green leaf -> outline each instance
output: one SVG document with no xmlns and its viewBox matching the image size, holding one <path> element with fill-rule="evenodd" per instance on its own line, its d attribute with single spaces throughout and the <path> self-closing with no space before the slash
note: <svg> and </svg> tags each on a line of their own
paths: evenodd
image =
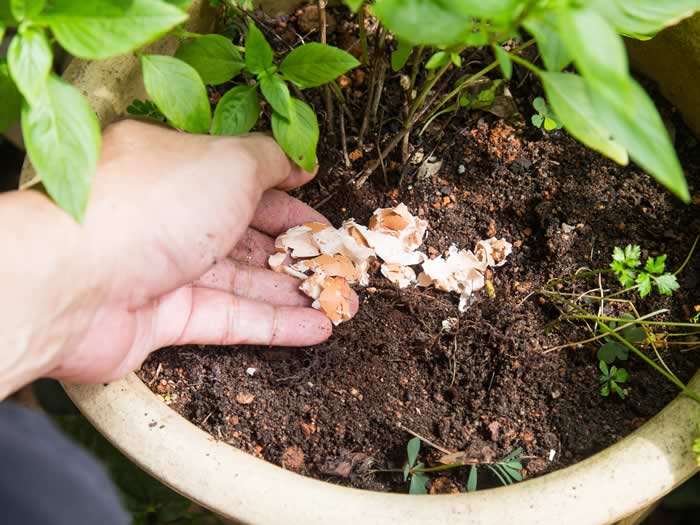
<svg viewBox="0 0 700 525">
<path fill-rule="evenodd" d="M 416 462 L 421 446 L 421 440 L 417 437 L 413 437 L 407 444 L 407 456 L 408 464 L 412 469 Z"/>
<path fill-rule="evenodd" d="M 19 120 L 22 103 L 22 97 L 10 75 L 8 67 L 6 63 L 0 63 L 0 100 L 2 100 L 2 105 L 0 105 L 0 132 L 4 131 Z"/>
<path fill-rule="evenodd" d="M 473 25 L 469 28 L 469 22 L 459 11 L 453 2 L 446 1 L 406 0 L 377 0 L 373 7 L 374 13 L 387 28 L 401 39 L 413 42 L 417 44 L 425 44 L 433 46 L 453 44 L 471 32 Z"/>
<path fill-rule="evenodd" d="M 627 382 L 629 376 L 627 370 L 623 368 L 619 368 L 613 376 L 616 383 L 623 383 Z"/>
<path fill-rule="evenodd" d="M 87 204 L 92 179 L 95 174 L 100 145 L 100 128 L 96 117 L 86 100 L 75 88 L 53 75 L 48 78 L 43 95 L 32 105 L 25 104 L 22 109 L 22 127 L 24 139 L 28 154 L 47 191 L 57 204 L 77 221 L 82 221 Z"/>
<path fill-rule="evenodd" d="M 604 376 L 608 376 L 609 375 L 609 371 L 606 363 L 602 360 L 600 361 L 599 362 L 599 368 L 602 373 Z M 603 377 L 601 377 L 601 380 L 603 380 Z"/>
<path fill-rule="evenodd" d="M 268 68 L 273 65 L 274 52 L 262 33 L 251 19 L 249 23 L 249 29 L 245 44 L 245 61 L 247 69 L 252 73 L 256 75 L 262 74 Z"/>
<path fill-rule="evenodd" d="M 403 471 L 403 477 L 404 481 L 407 481 L 410 474 L 411 468 L 407 462 L 404 466 Z"/>
<path fill-rule="evenodd" d="M 665 270 L 665 262 L 667 257 L 665 254 L 655 258 L 651 257 L 648 258 L 644 267 L 644 270 L 650 273 L 655 274 L 662 274 Z"/>
<path fill-rule="evenodd" d="M 450 56 L 448 52 L 442 51 L 438 51 L 433 54 L 424 66 L 426 70 L 432 70 L 440 68 L 444 66 L 450 62 Z"/>
<path fill-rule="evenodd" d="M 608 383 L 604 383 L 606 384 L 601 385 L 600 392 L 602 396 L 607 397 L 610 395 L 610 384 Z"/>
<path fill-rule="evenodd" d="M 407 41 L 400 39 L 398 43 L 397 49 L 392 52 L 391 58 L 391 62 L 392 70 L 396 72 L 400 71 L 406 64 L 412 53 L 414 48 L 413 44 L 407 42 Z"/>
<path fill-rule="evenodd" d="M 214 115 L 211 132 L 214 135 L 229 135 L 233 136 L 246 133 L 254 127 L 258 120 L 260 110 L 260 106 L 257 93 L 255 86 L 246 86 L 236 86 L 226 93 L 217 104 Z"/>
<path fill-rule="evenodd" d="M 292 98 L 294 109 L 295 117 L 291 122 L 273 111 L 272 118 L 272 128 L 274 137 L 285 152 L 294 162 L 308 172 L 312 172 L 315 168 L 317 163 L 316 150 L 319 137 L 319 129 L 316 115 L 312 108 L 299 99 Z"/>
<path fill-rule="evenodd" d="M 467 492 L 475 492 L 477 489 L 477 483 L 478 481 L 477 476 L 478 476 L 477 472 L 477 468 L 475 465 L 471 465 L 469 472 L 467 483 Z"/>
<path fill-rule="evenodd" d="M 44 89 L 50 73 L 53 59 L 52 50 L 43 31 L 30 28 L 25 30 L 11 41 L 8 51 L 7 59 L 10 73 L 21 93 L 30 104 L 34 103 Z"/>
<path fill-rule="evenodd" d="M 596 110 L 597 117 L 604 126 L 611 131 L 616 140 L 628 150 L 631 159 L 684 202 L 689 203 L 690 197 L 686 180 L 665 126 L 652 101 L 640 85 L 634 79 L 629 79 L 631 88 L 628 94 L 623 96 L 615 85 L 602 81 L 587 81 L 590 97 Z"/>
<path fill-rule="evenodd" d="M 149 96 L 161 111 L 175 127 L 193 133 L 207 133 L 210 127 L 211 111 L 206 88 L 197 71 L 191 66 L 176 58 L 162 55 L 142 55 L 141 60 L 145 87 Z"/>
<path fill-rule="evenodd" d="M 40 13 L 46 4 L 46 0 L 10 0 L 11 9 L 14 17 L 19 21 L 29 19 Z"/>
<path fill-rule="evenodd" d="M 610 386 L 615 393 L 622 399 L 626 398 L 624 392 L 621 388 L 615 381 L 611 381 Z"/>
<path fill-rule="evenodd" d="M 592 104 L 584 80 L 579 76 L 573 74 L 542 72 L 541 77 L 548 100 L 554 112 L 565 128 L 572 136 L 590 148 L 603 154 L 622 165 L 626 165 L 628 161 L 627 152 L 621 144 L 611 138 L 611 133 L 602 125 Z"/>
<path fill-rule="evenodd" d="M 427 484 L 429 480 L 428 476 L 422 473 L 417 473 L 412 474 L 411 481 L 409 491 L 410 494 L 427 494 Z"/>
<path fill-rule="evenodd" d="M 627 56 L 622 39 L 601 15 L 590 9 L 568 8 L 558 9 L 559 33 L 573 58 L 579 72 L 587 79 L 598 79 L 614 86 L 621 98 L 630 91 L 628 84 L 629 78 Z"/>
<path fill-rule="evenodd" d="M 628 244 L 624 250 L 624 260 L 626 264 L 631 267 L 636 268 L 641 265 L 641 247 L 638 245 L 634 245 Z"/>
<path fill-rule="evenodd" d="M 6 26 L 4 22 L 1 19 L 0 22 L 0 43 L 3 41 L 6 30 Z"/>
<path fill-rule="evenodd" d="M 614 248 L 612 257 L 614 261 L 624 262 L 626 257 L 625 258 L 625 253 L 621 247 L 616 246 Z"/>
<path fill-rule="evenodd" d="M 288 79 L 296 84 L 302 89 L 319 86 L 332 81 L 346 72 L 360 65 L 359 61 L 348 53 L 336 47 L 315 43 L 309 43 L 296 48 L 287 55 L 280 66 L 280 70 Z"/>
<path fill-rule="evenodd" d="M 636 285 L 637 283 L 639 293 L 642 298 L 646 297 L 651 292 L 652 288 L 651 276 L 647 273 L 642 272 L 638 275 L 636 279 Z"/>
<path fill-rule="evenodd" d="M 244 69 L 245 64 L 239 52 L 228 38 L 215 34 L 209 34 L 181 44 L 176 53 L 175 57 L 191 65 L 199 74 L 205 84 L 216 85 L 224 83 L 232 79 Z"/>
<path fill-rule="evenodd" d="M 544 117 L 540 114 L 536 114 L 532 116 L 531 120 L 534 126 L 540 128 L 542 128 L 544 123 L 545 117 Z"/>
<path fill-rule="evenodd" d="M 546 117 L 545 118 L 544 125 L 544 129 L 547 131 L 556 130 L 554 129 L 559 129 L 563 126 L 555 120 L 554 120 L 548 116 Z"/>
<path fill-rule="evenodd" d="M 450 59 L 453 64 L 458 68 L 462 66 L 462 58 L 458 53 L 454 52 L 450 54 Z"/>
<path fill-rule="evenodd" d="M 187 19 L 187 14 L 176 7 L 161 0 L 94 0 L 86 1 L 64 0 L 53 0 L 47 10 L 37 20 L 49 25 L 59 43 L 72 54 L 80 58 L 98 60 L 129 52 L 157 39 Z"/>
<path fill-rule="evenodd" d="M 673 294 L 674 291 L 678 290 L 680 286 L 675 275 L 668 273 L 654 278 L 657 288 L 660 294 L 669 296 Z"/>
<path fill-rule="evenodd" d="M 509 81 L 512 77 L 513 65 L 511 59 L 509 55 L 501 46 L 494 44 L 493 47 L 496 59 L 498 62 L 502 73 L 504 77 Z"/>
<path fill-rule="evenodd" d="M 4 22 L 6 26 L 14 26 L 18 25 L 18 22 L 13 15 L 10 3 L 10 0 L 0 0 L 0 21 Z"/>
<path fill-rule="evenodd" d="M 507 464 L 502 465 L 502 467 L 505 472 L 513 481 L 522 481 L 522 475 L 519 469 Z"/>
<path fill-rule="evenodd" d="M 536 13 L 526 18 L 523 22 L 525 29 L 535 37 L 539 51 L 545 66 L 549 71 L 558 72 L 567 67 L 571 62 L 573 58 L 567 47 L 562 40 L 558 28 L 556 16 L 553 11 L 546 11 L 542 13 Z"/>
<path fill-rule="evenodd" d="M 292 120 L 294 116 L 293 111 L 292 98 L 287 85 L 283 78 L 278 74 L 269 75 L 265 74 L 260 76 L 260 88 L 263 95 L 270 104 L 275 112 L 288 120 Z"/>
<path fill-rule="evenodd" d="M 629 353 L 626 347 L 615 341 L 610 341 L 601 346 L 597 352 L 596 357 L 602 362 L 609 364 L 613 363 L 616 359 L 624 360 L 628 360 Z"/>
<path fill-rule="evenodd" d="M 666 27 L 673 25 L 690 16 L 700 8 L 700 0 L 674 0 L 670 1 L 652 0 L 590 0 L 591 7 L 597 11 L 611 23 L 617 31 L 632 37 L 645 39 L 652 36 Z"/>
</svg>

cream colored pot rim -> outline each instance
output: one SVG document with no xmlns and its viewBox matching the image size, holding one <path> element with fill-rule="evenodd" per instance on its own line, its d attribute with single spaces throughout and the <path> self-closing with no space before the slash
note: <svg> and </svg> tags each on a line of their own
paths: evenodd
<svg viewBox="0 0 700 525">
<path fill-rule="evenodd" d="M 135 374 L 109 385 L 65 385 L 66 390 L 81 411 L 115 446 L 152 475 L 196 502 L 228 518 L 255 525 L 312 524 L 356 525 L 362 523 L 403 524 L 441 524 L 457 522 L 475 524 L 516 523 L 520 525 L 551 524 L 601 524 L 612 523 L 652 503 L 694 474 L 698 469 L 690 447 L 696 426 L 700 420 L 700 404 L 681 396 L 627 438 L 584 461 L 551 474 L 506 487 L 456 495 L 420 496 L 381 493 L 347 488 L 301 476 L 263 461 L 215 439 L 176 413 L 146 387 Z M 700 391 L 700 373 L 690 384 Z"/>
</svg>

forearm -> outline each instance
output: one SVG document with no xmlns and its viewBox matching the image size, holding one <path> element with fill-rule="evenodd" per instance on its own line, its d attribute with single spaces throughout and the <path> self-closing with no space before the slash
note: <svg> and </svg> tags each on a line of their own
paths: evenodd
<svg viewBox="0 0 700 525">
<path fill-rule="evenodd" d="M 86 303 L 91 295 L 82 293 L 92 286 L 91 272 L 86 260 L 88 254 L 82 238 L 82 227 L 74 222 L 43 195 L 35 191 L 5 193 L 0 196 L 0 245 L 2 252 L 0 261 L 0 400 L 29 382 L 50 372 L 59 363 L 62 351 L 70 345 L 74 336 L 76 311 L 80 312 L 78 319 L 87 320 L 95 306 Z"/>
</svg>

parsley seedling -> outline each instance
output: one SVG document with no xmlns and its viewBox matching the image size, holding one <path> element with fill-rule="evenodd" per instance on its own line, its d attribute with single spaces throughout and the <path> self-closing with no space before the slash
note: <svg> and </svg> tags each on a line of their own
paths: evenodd
<svg viewBox="0 0 700 525">
<path fill-rule="evenodd" d="M 626 369 L 613 366 L 609 369 L 605 361 L 601 360 L 599 363 L 599 368 L 601 373 L 599 379 L 601 386 L 600 392 L 603 397 L 608 397 L 612 390 L 622 399 L 625 399 L 625 393 L 619 385 L 626 382 L 628 379 L 628 374 Z"/>
<path fill-rule="evenodd" d="M 655 286 L 659 294 L 669 296 L 680 287 L 674 274 L 665 271 L 666 254 L 655 257 L 648 257 L 642 269 L 641 256 L 641 248 L 637 245 L 628 245 L 623 249 L 615 246 L 613 253 L 611 267 L 621 284 L 626 288 L 631 288 L 636 286 L 642 298 L 648 296 Z"/>
</svg>

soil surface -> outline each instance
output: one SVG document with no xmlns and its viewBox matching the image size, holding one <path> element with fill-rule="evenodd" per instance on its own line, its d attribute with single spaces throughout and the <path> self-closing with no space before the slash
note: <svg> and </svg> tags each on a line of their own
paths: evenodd
<svg viewBox="0 0 700 525">
<path fill-rule="evenodd" d="M 536 476 L 575 463 L 620 440 L 657 412 L 677 394 L 676 388 L 634 356 L 624 366 L 630 373 L 626 399 L 600 396 L 595 345 L 544 353 L 547 348 L 588 337 L 584 328 L 572 325 L 549 331 L 558 312 L 534 293 L 550 279 L 574 273 L 578 268 L 607 268 L 614 245 L 640 244 L 647 254 L 668 253 L 669 268 L 679 267 L 700 230 L 699 204 L 684 206 L 635 166 L 621 167 L 584 148 L 563 131 L 546 132 L 531 126 L 532 101 L 542 90 L 525 71 L 517 70 L 509 86 L 520 114 L 504 120 L 484 111 L 462 111 L 437 119 L 423 135 L 411 134 L 408 162 L 397 149 L 360 189 L 352 183 L 377 155 L 378 146 L 397 134 L 406 97 L 399 75 L 388 72 L 380 108 L 361 148 L 356 141 L 366 110 L 369 70 L 351 74 L 344 92 L 356 122 L 345 121 L 351 167 L 344 164 L 338 123 L 322 122 L 319 177 L 297 196 L 317 208 L 337 226 L 350 217 L 365 224 L 374 209 L 403 203 L 430 222 L 425 249 L 435 254 L 453 244 L 471 249 L 479 239 L 503 236 L 515 245 L 507 264 L 492 272 L 493 294 L 481 293 L 464 315 L 457 310 L 458 296 L 417 288 L 397 290 L 378 274 L 368 289 L 359 289 L 361 308 L 355 319 L 336 328 L 331 340 L 315 348 L 298 349 L 190 347 L 157 351 L 143 367 L 139 376 L 175 410 L 219 439 L 274 463 L 309 476 L 366 489 L 407 492 L 407 485 L 400 474 L 374 473 L 372 469 L 402 467 L 410 429 L 448 451 L 467 451 L 476 461 L 491 463 L 521 446 L 524 450 L 524 477 Z M 637 302 L 640 313 L 669 307 L 668 319 L 686 320 L 699 300 L 700 256 L 696 256 L 679 277 L 682 289 L 674 297 Z M 673 136 L 694 196 L 700 188 L 700 155 L 697 144 L 672 107 L 656 97 Z M 700 351 L 683 352 L 664 352 L 664 361 L 685 381 L 700 366 Z M 280 38 L 270 38 L 282 50 L 302 33 L 299 18 L 265 22 Z M 347 49 L 352 46 L 356 28 L 335 11 L 335 30 L 328 40 Z M 433 485 L 433 491 L 465 490 L 466 468 Z M 493 60 L 477 53 L 466 57 L 463 70 L 452 72 L 451 78 L 476 71 Z M 326 118 L 321 92 L 306 91 L 305 97 Z M 424 444 L 420 459 L 432 466 L 441 453 Z M 492 486 L 499 482 L 480 468 L 479 487 Z M 437 173 L 425 172 L 426 158 L 443 162 Z M 442 330 L 444 319 L 458 318 L 455 330 Z"/>
</svg>

